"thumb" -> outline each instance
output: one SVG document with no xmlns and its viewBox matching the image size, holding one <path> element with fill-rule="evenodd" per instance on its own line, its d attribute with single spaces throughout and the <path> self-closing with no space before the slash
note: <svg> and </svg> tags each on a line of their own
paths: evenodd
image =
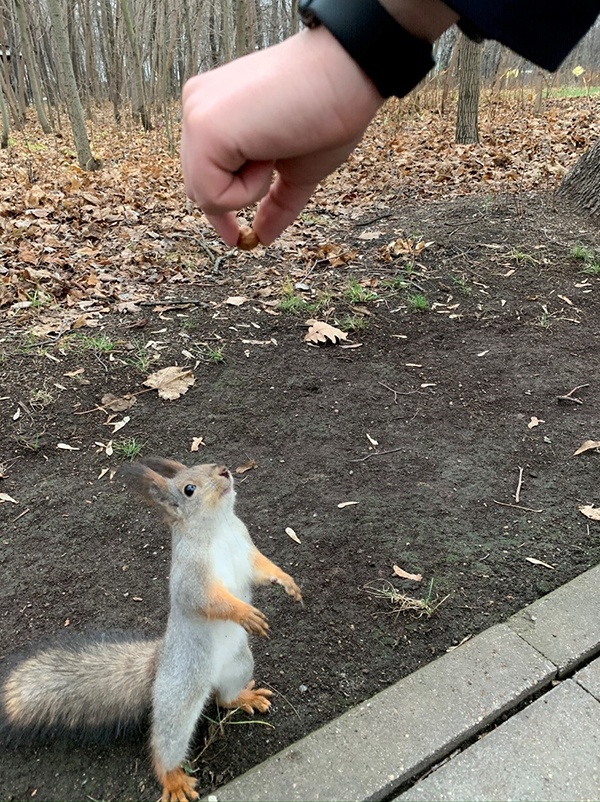
<svg viewBox="0 0 600 802">
<path fill-rule="evenodd" d="M 266 195 L 261 202 L 253 222 L 252 227 L 261 243 L 266 246 L 271 244 L 282 232 L 289 225 L 296 219 L 310 198 L 318 183 L 304 184 L 295 184 L 288 181 L 279 173 Z"/>
</svg>

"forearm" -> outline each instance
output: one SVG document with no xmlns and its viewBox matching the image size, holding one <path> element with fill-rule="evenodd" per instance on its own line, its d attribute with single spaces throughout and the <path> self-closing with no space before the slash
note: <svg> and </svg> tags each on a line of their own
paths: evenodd
<svg viewBox="0 0 600 802">
<path fill-rule="evenodd" d="M 440 0 L 379 0 L 380 4 L 389 12 L 404 29 L 418 38 L 426 40 L 432 43 L 440 37 L 443 32 L 459 19 L 459 15 Z"/>
</svg>

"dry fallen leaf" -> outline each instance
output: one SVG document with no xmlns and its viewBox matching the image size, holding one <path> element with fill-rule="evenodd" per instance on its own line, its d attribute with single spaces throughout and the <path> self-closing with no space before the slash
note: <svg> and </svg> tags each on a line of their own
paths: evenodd
<svg viewBox="0 0 600 802">
<path fill-rule="evenodd" d="M 578 455 L 585 452 L 589 450 L 600 448 L 600 441 L 587 440 L 574 452 L 573 456 Z"/>
<path fill-rule="evenodd" d="M 248 300 L 245 296 L 231 296 L 226 299 L 225 303 L 229 305 L 236 306 L 240 306 Z"/>
<path fill-rule="evenodd" d="M 160 397 L 166 400 L 175 400 L 188 391 L 189 387 L 193 385 L 195 380 L 191 370 L 182 368 L 177 366 L 170 366 L 152 373 L 142 384 L 157 390 Z"/>
<path fill-rule="evenodd" d="M 242 474 L 257 467 L 257 463 L 253 459 L 249 459 L 244 465 L 238 466 L 235 470 L 236 474 Z"/>
<path fill-rule="evenodd" d="M 422 574 L 414 574 L 407 572 L 402 569 L 397 565 L 393 565 L 393 570 L 394 574 L 402 578 L 418 582 L 422 581 Z"/>
<path fill-rule="evenodd" d="M 0 493 L 0 503 L 9 502 L 16 504 L 18 504 L 18 501 L 13 498 L 13 497 L 6 493 Z"/>
<path fill-rule="evenodd" d="M 300 540 L 293 529 L 290 527 L 286 527 L 285 531 L 291 539 L 295 541 L 296 543 L 301 544 Z"/>
<path fill-rule="evenodd" d="M 525 557 L 526 561 L 530 562 L 531 564 L 538 565 L 545 567 L 551 570 L 555 570 L 554 566 L 550 565 L 547 563 L 532 557 Z"/>
<path fill-rule="evenodd" d="M 306 321 L 305 325 L 309 326 L 309 330 L 305 336 L 303 341 L 318 344 L 323 344 L 329 341 L 335 345 L 341 340 L 347 340 L 347 333 L 344 332 L 322 321 L 311 319 Z"/>
<path fill-rule="evenodd" d="M 600 508 L 596 508 L 592 505 L 584 505 L 579 507 L 579 511 L 585 516 L 591 520 L 600 521 Z"/>
<path fill-rule="evenodd" d="M 129 394 L 118 398 L 111 393 L 106 393 L 101 400 L 101 406 L 114 412 L 120 412 L 129 408 L 135 404 L 137 399 L 135 395 L 131 395 Z"/>
<path fill-rule="evenodd" d="M 198 451 L 200 446 L 205 446 L 204 442 L 203 437 L 199 436 L 201 437 L 194 437 L 191 444 L 190 448 L 190 452 L 196 452 Z"/>
<path fill-rule="evenodd" d="M 545 421 L 541 419 L 539 419 L 535 416 L 532 416 L 530 421 L 528 424 L 528 428 L 531 429 L 543 423 L 545 423 Z"/>
<path fill-rule="evenodd" d="M 56 448 L 58 449 L 70 451 L 81 450 L 77 447 L 74 447 L 68 444 L 62 442 L 57 444 Z"/>
<path fill-rule="evenodd" d="M 99 447 L 96 453 L 101 453 L 103 450 L 107 456 L 112 456 L 113 452 L 113 442 L 111 439 L 107 444 L 97 441 L 96 440 L 95 445 Z M 112 479 L 112 475 L 110 478 Z"/>
<path fill-rule="evenodd" d="M 130 416 L 124 416 L 124 418 L 120 421 L 109 424 L 113 426 L 113 430 L 112 434 L 114 434 L 121 429 L 131 420 Z"/>
<path fill-rule="evenodd" d="M 371 444 L 371 445 L 375 447 L 379 445 L 378 441 L 371 437 L 369 433 L 366 433 L 366 436 L 369 441 Z"/>
<path fill-rule="evenodd" d="M 347 502 L 342 502 L 337 505 L 338 508 L 343 508 L 348 506 L 355 505 L 359 503 L 358 501 L 345 501 Z"/>
</svg>

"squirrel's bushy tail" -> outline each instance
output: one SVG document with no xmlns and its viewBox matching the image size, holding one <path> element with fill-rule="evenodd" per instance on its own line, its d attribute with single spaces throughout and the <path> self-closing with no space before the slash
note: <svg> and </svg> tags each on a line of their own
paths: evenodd
<svg viewBox="0 0 600 802">
<path fill-rule="evenodd" d="M 112 738 L 139 728 L 150 712 L 154 677 L 161 640 L 148 640 L 129 634 L 101 634 L 93 636 L 73 637 L 42 649 L 18 662 L 5 676 L 0 685 L 0 741 L 16 743 L 37 738 L 69 736 L 85 740 Z"/>
</svg>

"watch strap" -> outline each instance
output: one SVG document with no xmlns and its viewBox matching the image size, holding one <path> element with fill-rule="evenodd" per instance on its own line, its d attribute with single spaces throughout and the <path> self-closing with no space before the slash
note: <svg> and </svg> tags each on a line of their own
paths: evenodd
<svg viewBox="0 0 600 802">
<path fill-rule="evenodd" d="M 322 23 L 371 79 L 383 97 L 395 96 L 401 97 L 409 93 L 426 75 L 435 64 L 431 43 L 416 37 L 404 29 L 377 0 L 299 0 L 298 8 L 301 19 L 310 28 Z"/>
</svg>

